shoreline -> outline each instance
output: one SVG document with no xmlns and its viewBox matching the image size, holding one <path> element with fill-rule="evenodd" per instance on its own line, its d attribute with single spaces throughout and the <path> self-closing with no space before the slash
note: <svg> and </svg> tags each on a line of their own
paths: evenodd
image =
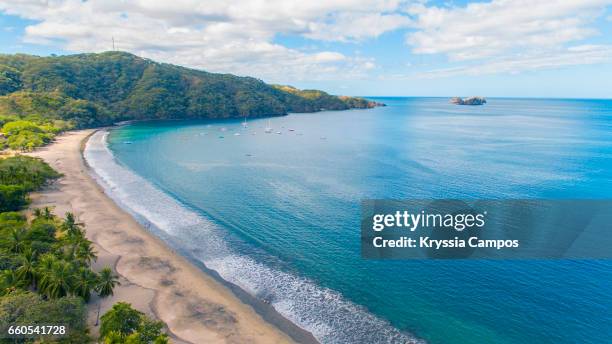
<svg viewBox="0 0 612 344">
<path fill-rule="evenodd" d="M 96 337 L 99 328 L 95 325 L 99 306 L 101 315 L 117 301 L 127 301 L 136 308 L 166 323 L 168 333 L 174 343 L 236 343 L 240 342 L 263 343 L 318 343 L 312 335 L 283 317 L 270 306 L 255 298 L 236 286 L 224 281 L 213 271 L 176 252 L 160 239 L 145 229 L 129 214 L 115 203 L 95 180 L 83 156 L 83 150 L 88 139 L 96 130 L 90 129 L 65 133 L 57 137 L 55 142 L 28 155 L 41 157 L 64 176 L 41 192 L 32 193 L 32 207 L 53 206 L 56 214 L 61 216 L 68 211 L 74 212 L 79 221 L 85 223 L 88 238 L 94 242 L 99 259 L 92 265 L 97 271 L 106 265 L 114 266 L 122 284 L 116 288 L 114 296 L 100 301 L 95 295 L 88 304 L 88 322 L 92 336 Z"/>
</svg>

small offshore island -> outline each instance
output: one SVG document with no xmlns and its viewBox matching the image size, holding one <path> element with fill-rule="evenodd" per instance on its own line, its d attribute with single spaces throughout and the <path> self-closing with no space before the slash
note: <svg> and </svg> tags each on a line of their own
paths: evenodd
<svg viewBox="0 0 612 344">
<path fill-rule="evenodd" d="M 451 98 L 450 103 L 458 105 L 483 105 L 487 103 L 487 100 L 483 97 L 470 97 L 466 98 L 455 97 Z"/>
</svg>

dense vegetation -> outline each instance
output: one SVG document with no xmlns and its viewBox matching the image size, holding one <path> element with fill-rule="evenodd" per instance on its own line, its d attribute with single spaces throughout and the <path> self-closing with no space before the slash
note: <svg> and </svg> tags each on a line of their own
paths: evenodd
<svg viewBox="0 0 612 344">
<path fill-rule="evenodd" d="M 115 121 L 135 119 L 202 118 L 222 118 L 248 116 L 280 115 L 289 112 L 306 112 L 370 107 L 377 105 L 362 98 L 338 97 L 320 91 L 302 91 L 286 86 L 271 86 L 258 79 L 227 74 L 218 74 L 154 62 L 125 52 L 108 52 L 97 54 L 83 54 L 64 56 L 40 57 L 28 55 L 0 55 L 0 116 L 15 116 L 20 118 L 35 116 L 49 120 L 63 120 L 78 128 L 109 124 Z"/>
<path fill-rule="evenodd" d="M 85 322 L 86 316 L 85 303 L 89 300 L 92 293 L 96 292 L 103 298 L 107 290 L 118 282 L 112 273 L 106 277 L 91 270 L 90 263 L 97 258 L 91 242 L 85 238 L 84 230 L 69 212 L 63 220 L 53 214 L 49 208 L 35 210 L 33 218 L 29 221 L 19 212 L 0 212 L 0 329 L 5 332 L 10 325 L 45 325 L 54 324 L 66 326 L 67 335 L 49 341 L 64 343 L 86 343 L 90 340 Z M 35 339 L 23 339 L 19 342 L 35 342 Z M 111 271 L 108 267 L 103 271 Z"/>
<path fill-rule="evenodd" d="M 92 271 L 91 264 L 97 258 L 91 242 L 86 238 L 84 226 L 77 222 L 73 214 L 67 213 L 64 218 L 56 217 L 50 208 L 35 209 L 29 219 L 20 211 L 28 204 L 27 193 L 39 189 L 49 181 L 60 175 L 40 159 L 22 156 L 0 159 L 0 332 L 5 333 L 9 325 L 64 325 L 68 329 L 67 336 L 48 338 L 43 342 L 76 343 L 92 342 L 86 326 L 86 304 L 94 292 L 100 297 L 106 297 L 113 294 L 113 289 L 119 282 L 109 267 L 98 272 Z M 112 323 L 130 320 L 119 318 L 125 314 L 117 311 L 103 316 L 107 323 L 113 338 L 109 343 L 123 343 L 142 344 L 167 342 L 166 336 L 160 332 L 163 324 L 139 315 L 137 324 L 123 332 L 116 329 Z M 0 343 L 39 343 L 38 338 L 24 339 L 0 339 Z"/>
<path fill-rule="evenodd" d="M 168 336 L 161 331 L 164 325 L 163 322 L 153 320 L 149 318 L 143 313 L 133 309 L 128 303 L 118 302 L 106 313 L 101 318 L 100 337 L 105 344 L 144 344 L 148 343 L 159 344 L 163 344 L 168 343 Z"/>
<path fill-rule="evenodd" d="M 27 151 L 32 151 L 34 148 L 45 145 L 53 140 L 54 137 L 59 133 L 74 127 L 73 123 L 60 120 L 51 120 L 45 119 L 35 116 L 28 116 L 23 119 L 16 116 L 0 116 L 0 150 L 8 147 L 14 150 Z"/>
<path fill-rule="evenodd" d="M 17 156 L 0 160 L 0 212 L 18 211 L 28 203 L 27 197 L 27 193 L 33 191 L 42 187 L 48 180 L 57 178 L 60 175 L 40 159 L 23 156 Z"/>
</svg>

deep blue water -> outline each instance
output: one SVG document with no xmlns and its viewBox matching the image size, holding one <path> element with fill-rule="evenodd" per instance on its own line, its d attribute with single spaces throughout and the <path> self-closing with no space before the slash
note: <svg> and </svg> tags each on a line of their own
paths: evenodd
<svg viewBox="0 0 612 344">
<path fill-rule="evenodd" d="M 323 342 L 403 342 L 415 336 L 431 343 L 603 343 L 612 341 L 612 262 L 587 260 L 513 261 L 366 261 L 359 256 L 359 201 L 365 198 L 607 198 L 612 194 L 612 100 L 490 99 L 488 105 L 477 107 L 451 105 L 444 98 L 378 98 L 389 106 L 374 109 L 292 115 L 269 119 L 272 127 L 283 134 L 264 134 L 268 119 L 249 120 L 247 129 L 238 121 L 176 121 L 135 123 L 110 132 L 109 145 L 120 164 L 179 202 L 181 206 L 205 219 L 179 228 L 180 216 L 160 226 L 206 264 L 246 290 L 270 301 L 281 313 L 312 332 Z M 212 238 L 222 243 L 211 248 L 204 243 Z M 170 219 L 174 208 L 164 207 Z M 224 254 L 215 251 L 222 244 Z M 114 187 L 121 189 L 120 177 Z"/>
</svg>

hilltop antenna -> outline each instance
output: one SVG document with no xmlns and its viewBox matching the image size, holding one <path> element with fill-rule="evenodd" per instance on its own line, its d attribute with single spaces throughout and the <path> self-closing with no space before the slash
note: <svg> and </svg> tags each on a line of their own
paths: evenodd
<svg viewBox="0 0 612 344">
<path fill-rule="evenodd" d="M 114 35 L 112 38 L 112 50 L 115 51 L 115 46 Z"/>
</svg>

